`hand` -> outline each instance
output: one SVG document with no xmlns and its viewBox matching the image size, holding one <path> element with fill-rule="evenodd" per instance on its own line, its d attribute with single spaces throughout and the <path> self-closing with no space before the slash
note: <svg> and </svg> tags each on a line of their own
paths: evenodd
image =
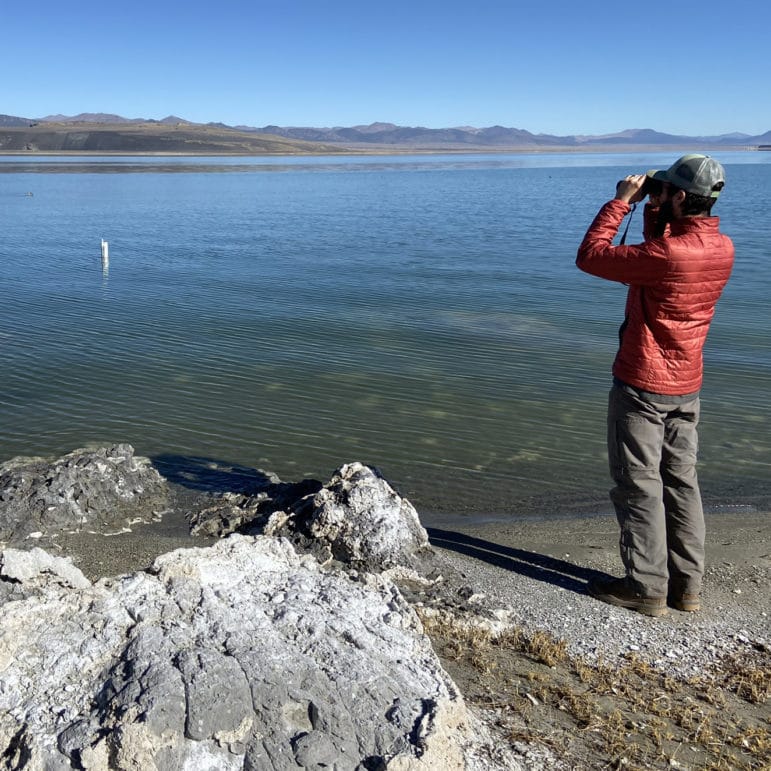
<svg viewBox="0 0 771 771">
<path fill-rule="evenodd" d="M 630 175 L 626 177 L 617 184 L 615 199 L 631 204 L 641 201 L 643 197 L 640 192 L 646 177 L 643 173 L 636 175 Z"/>
</svg>

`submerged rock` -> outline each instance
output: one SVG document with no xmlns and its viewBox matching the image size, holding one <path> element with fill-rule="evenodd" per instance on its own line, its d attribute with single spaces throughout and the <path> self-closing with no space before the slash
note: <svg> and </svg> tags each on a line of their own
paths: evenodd
<svg viewBox="0 0 771 771">
<path fill-rule="evenodd" d="M 78 449 L 53 461 L 37 458 L 16 458 L 0 465 L 0 542 L 19 543 L 26 539 L 51 535 L 64 531 L 90 530 L 97 532 L 114 532 L 136 521 L 149 521 L 167 506 L 169 487 L 147 459 L 134 456 L 133 447 L 127 443 L 95 449 Z"/>
<path fill-rule="evenodd" d="M 150 572 L 127 575 L 88 586 L 64 566 L 36 554 L 14 553 L 0 583 L 35 584 L 35 591 L 18 600 L 7 596 L 0 615 L 0 754 L 11 768 L 156 769 L 334 769 L 338 771 L 382 769 L 463 769 L 464 726 L 468 717 L 460 694 L 439 663 L 415 613 L 387 577 L 326 570 L 311 556 L 299 556 L 285 539 L 233 535 L 210 548 L 178 550 L 158 558 Z M 35 563 L 21 565 L 22 554 Z"/>
</svg>

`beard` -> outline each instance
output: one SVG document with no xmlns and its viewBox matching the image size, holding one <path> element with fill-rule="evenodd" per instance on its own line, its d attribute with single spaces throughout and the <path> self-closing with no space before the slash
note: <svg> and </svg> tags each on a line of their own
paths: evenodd
<svg viewBox="0 0 771 771">
<path fill-rule="evenodd" d="M 673 208 L 673 203 L 671 199 L 668 199 L 660 205 L 654 230 L 653 237 L 659 237 L 663 236 L 667 225 L 674 221 L 675 215 Z"/>
</svg>

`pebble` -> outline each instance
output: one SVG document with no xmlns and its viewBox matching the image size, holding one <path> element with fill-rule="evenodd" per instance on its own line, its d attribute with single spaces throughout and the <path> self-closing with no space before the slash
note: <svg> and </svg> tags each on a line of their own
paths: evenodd
<svg viewBox="0 0 771 771">
<path fill-rule="evenodd" d="M 491 605 L 490 616 L 522 628 L 547 631 L 567 642 L 569 653 L 608 663 L 633 651 L 662 672 L 682 677 L 696 676 L 709 670 L 726 656 L 742 650 L 744 646 L 768 639 L 768 617 L 771 611 L 760 609 L 743 600 L 716 602 L 697 614 L 673 613 L 663 619 L 653 619 L 599 602 L 584 594 L 566 591 L 558 586 L 515 573 L 491 571 L 488 566 L 478 566 L 468 560 L 457 558 L 449 560 L 462 567 L 464 578 L 474 585 L 475 591 L 488 593 L 485 601 Z M 731 597 L 731 584 L 723 590 Z"/>
</svg>

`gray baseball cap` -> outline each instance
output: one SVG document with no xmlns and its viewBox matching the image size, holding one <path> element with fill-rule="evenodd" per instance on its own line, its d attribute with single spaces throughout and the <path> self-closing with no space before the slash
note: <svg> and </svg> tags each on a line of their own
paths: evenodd
<svg viewBox="0 0 771 771">
<path fill-rule="evenodd" d="M 681 157 L 668 170 L 652 170 L 647 172 L 647 176 L 660 181 L 666 182 L 687 192 L 706 197 L 717 198 L 725 182 L 725 173 L 722 165 L 712 158 L 701 154 L 689 154 Z"/>
</svg>

